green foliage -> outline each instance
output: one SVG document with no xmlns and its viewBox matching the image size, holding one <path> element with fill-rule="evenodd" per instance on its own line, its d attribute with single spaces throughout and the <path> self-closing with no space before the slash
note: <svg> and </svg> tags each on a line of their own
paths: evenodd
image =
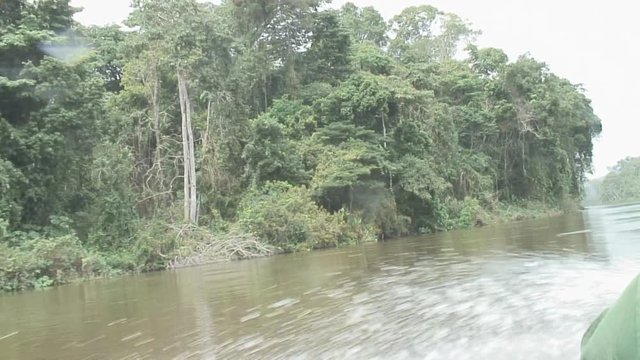
<svg viewBox="0 0 640 360">
<path fill-rule="evenodd" d="M 294 151 L 294 145 L 286 137 L 287 128 L 268 113 L 253 121 L 251 141 L 245 146 L 243 156 L 247 164 L 247 175 L 251 180 L 253 184 L 259 184 L 269 181 L 288 181 L 291 183 L 303 183 L 307 177 L 300 154 Z M 295 123 L 289 128 L 291 132 L 296 131 L 304 131 L 295 128 L 305 124 Z M 290 120 L 285 117 L 285 121 Z"/>
<path fill-rule="evenodd" d="M 443 203 L 436 201 L 435 210 L 438 220 L 436 230 L 441 231 L 468 227 L 474 225 L 481 209 L 478 199 L 466 198 L 462 201 L 449 198 Z"/>
<path fill-rule="evenodd" d="M 605 177 L 599 185 L 598 193 L 601 199 L 604 203 L 614 203 L 633 202 L 640 201 L 640 157 L 628 157 L 618 162 Z"/>
<path fill-rule="evenodd" d="M 390 75 L 393 69 L 394 65 L 392 58 L 385 54 L 383 50 L 377 47 L 368 44 L 364 44 L 356 47 L 354 51 L 354 55 L 352 61 L 358 69 L 356 70 L 366 71 L 378 75 Z"/>
<path fill-rule="evenodd" d="M 314 202 L 311 192 L 304 187 L 294 186 L 281 182 L 266 183 L 263 187 L 249 190 L 242 201 L 239 213 L 239 222 L 245 230 L 254 234 L 259 238 L 287 252 L 298 250 L 307 249 L 330 247 L 370 240 L 373 232 L 355 218 L 352 218 L 345 209 L 332 214 L 321 208 Z"/>
<path fill-rule="evenodd" d="M 315 22 L 312 30 L 311 44 L 309 50 L 305 52 L 305 59 L 304 63 L 307 76 L 307 82 L 317 82 L 334 83 L 345 78 L 349 71 L 349 56 L 351 43 L 349 35 L 341 25 L 338 19 L 337 13 L 333 11 L 324 11 L 315 16 Z"/>
<path fill-rule="evenodd" d="M 560 208 L 541 201 L 521 201 L 508 203 L 503 202 L 495 204 L 492 207 L 490 212 L 485 212 L 483 219 L 488 222 L 501 222 L 516 221 L 558 215 L 564 211 Z"/>
<path fill-rule="evenodd" d="M 95 47 L 95 51 L 91 60 L 93 67 L 102 77 L 104 84 L 105 90 L 109 92 L 118 92 L 124 89 L 122 84 L 123 70 L 125 64 L 123 60 L 122 53 L 124 50 L 123 45 L 128 34 L 115 25 L 103 27 L 91 27 L 83 31 Z"/>
<path fill-rule="evenodd" d="M 455 14 L 445 13 L 430 5 L 421 5 L 407 8 L 393 18 L 390 23 L 391 30 L 394 35 L 390 42 L 389 49 L 391 54 L 406 62 L 445 61 L 453 58 L 456 54 L 460 43 L 470 41 L 477 33 L 470 29 L 470 26 Z"/>
<path fill-rule="evenodd" d="M 136 204 L 136 194 L 126 181 L 132 177 L 131 170 L 133 166 L 132 154 L 128 150 L 109 143 L 104 143 L 97 146 L 96 151 L 97 155 L 94 160 L 91 167 L 91 206 L 84 212 L 76 214 L 87 235 L 87 242 L 97 249 L 106 250 L 126 249 L 130 247 L 133 238 L 136 234 L 138 215 L 135 208 Z"/>
<path fill-rule="evenodd" d="M 369 43 L 377 48 L 385 46 L 388 40 L 388 27 L 384 20 L 377 10 L 372 7 L 359 8 L 352 3 L 348 2 L 340 9 L 339 16 L 340 22 L 345 29 L 349 32 L 353 43 Z"/>
<path fill-rule="evenodd" d="M 500 73 L 508 63 L 508 57 L 502 50 L 494 48 L 489 48 L 479 49 L 474 45 L 470 45 L 467 50 L 469 51 L 471 65 L 474 71 L 485 76 L 495 76 Z"/>
<path fill-rule="evenodd" d="M 22 204 L 21 200 L 22 192 L 25 187 L 25 180 L 23 175 L 20 171 L 16 169 L 12 163 L 4 159 L 0 159 L 0 219 L 2 219 L 5 228 L 12 224 L 18 224 L 22 216 Z"/>
<path fill-rule="evenodd" d="M 323 0 L 272 1 L 262 0 L 207 2 L 192 0 L 135 0 L 128 23 L 134 31 L 125 31 L 114 26 L 83 28 L 72 22 L 73 10 L 66 0 L 10 1 L 0 4 L 0 236 L 0 287 L 10 290 L 55 285 L 77 277 L 165 269 L 185 249 L 211 248 L 212 241 L 244 241 L 258 249 L 254 238 L 228 235 L 238 228 L 286 251 L 328 247 L 412 233 L 441 231 L 473 225 L 476 219 L 517 218 L 547 213 L 550 208 L 567 208 L 583 195 L 582 184 L 591 168 L 593 141 L 602 127 L 581 87 L 553 74 L 546 65 L 526 55 L 511 62 L 502 50 L 472 45 L 476 32 L 459 17 L 426 5 L 407 8 L 387 24 L 375 9 L 347 4 L 338 10 L 326 10 Z M 622 162 L 600 185 L 610 202 L 636 198 L 639 187 L 633 158 Z M 197 213 L 198 226 L 184 224 L 183 206 L 177 201 L 192 191 L 180 185 L 186 177 L 198 185 L 189 214 Z M 187 106 L 192 124 L 193 162 L 189 146 L 182 145 Z M 461 49 L 467 49 L 467 58 L 460 61 Z"/>
<path fill-rule="evenodd" d="M 22 11 L 15 19 L 16 23 L 0 30 L 0 70 L 0 167 L 4 170 L 0 180 L 5 186 L 1 192 L 0 213 L 9 220 L 14 228 L 26 225 L 45 226 L 51 215 L 75 212 L 82 208 L 85 201 L 82 185 L 86 182 L 87 167 L 96 135 L 95 121 L 99 112 L 102 93 L 99 79 L 84 62 L 67 63 L 62 56 L 55 58 L 65 40 L 62 36 L 55 37 L 55 31 L 61 32 L 71 24 L 72 10 L 65 1 L 26 2 Z"/>
<path fill-rule="evenodd" d="M 376 155 L 380 153 L 378 148 L 369 146 L 366 142 L 355 140 L 349 140 L 335 148 L 327 147 L 319 160 L 312 182 L 312 188 L 319 197 L 325 196 L 327 191 L 333 188 L 347 188 L 359 185 L 375 171 L 378 167 Z"/>
<path fill-rule="evenodd" d="M 86 253 L 77 237 L 70 235 L 43 237 L 35 234 L 19 233 L 9 234 L 8 242 L 0 242 L 0 250 L 3 255 L 0 261 L 0 288 L 4 290 L 20 290 L 30 288 L 47 287 L 53 285 L 62 284 L 73 278 L 84 275 L 89 275 L 84 266 L 84 258 Z M 11 246 L 10 243 L 20 243 L 20 246 Z"/>
<path fill-rule="evenodd" d="M 144 224 L 137 233 L 137 237 L 133 249 L 123 252 L 120 256 L 112 259 L 112 261 L 117 261 L 121 267 L 128 270 L 151 271 L 165 269 L 168 257 L 177 246 L 177 238 L 166 222 L 161 219 L 155 219 Z"/>
</svg>

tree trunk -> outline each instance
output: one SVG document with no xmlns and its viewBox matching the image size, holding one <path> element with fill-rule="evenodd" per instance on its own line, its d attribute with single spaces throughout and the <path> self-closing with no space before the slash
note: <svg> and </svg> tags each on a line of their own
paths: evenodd
<svg viewBox="0 0 640 360">
<path fill-rule="evenodd" d="M 210 138 L 210 130 L 211 112 L 212 100 L 208 98 L 207 105 L 207 113 L 206 120 L 205 131 L 202 137 L 202 143 L 201 150 L 202 154 L 207 154 Z"/>
<path fill-rule="evenodd" d="M 184 187 L 184 212 L 185 222 L 193 224 L 197 224 L 197 193 L 195 163 L 195 146 L 191 116 L 191 105 L 188 93 L 187 78 L 185 71 L 178 67 L 177 72 L 179 96 L 181 112 L 182 124 L 183 157 Z"/>
<path fill-rule="evenodd" d="M 153 163 L 152 168 L 154 168 L 156 180 L 153 192 L 160 193 L 167 191 L 165 187 L 166 184 L 162 161 L 162 143 L 161 120 L 162 115 L 161 108 L 161 82 L 159 66 L 157 61 L 152 65 L 151 74 L 152 72 L 151 86 L 152 88 L 150 93 L 151 97 L 153 122 L 153 130 L 155 141 L 155 147 L 153 155 Z M 156 201 L 155 201 L 154 212 L 155 212 L 160 204 Z M 164 196 L 158 200 L 163 203 Z"/>
<path fill-rule="evenodd" d="M 183 80 L 180 70 L 177 71 L 178 81 L 179 99 L 181 111 L 181 129 L 183 153 L 183 176 L 184 208 L 184 218 L 185 222 L 189 222 L 190 218 L 189 213 L 190 193 L 190 179 L 189 164 L 190 162 L 188 154 L 188 134 L 186 128 L 186 108 L 182 84 Z"/>
<path fill-rule="evenodd" d="M 161 174 L 161 166 L 160 162 L 161 156 L 161 142 L 160 119 L 161 115 L 160 104 L 160 88 L 161 86 L 157 63 L 152 66 L 152 77 L 151 81 L 152 83 L 151 96 L 153 123 L 153 130 L 156 142 L 155 146 L 154 159 L 154 165 L 158 165 Z M 162 177 L 159 181 L 163 181 Z"/>
<path fill-rule="evenodd" d="M 187 121 L 187 129 L 189 137 L 189 147 L 190 169 L 189 167 L 190 175 L 190 209 L 189 213 L 190 222 L 194 224 L 198 224 L 197 208 L 198 210 L 197 201 L 196 172 L 195 167 L 196 158 L 195 157 L 195 142 L 194 138 L 192 122 L 191 117 L 191 105 L 189 100 L 188 95 L 186 95 Z M 187 94 L 186 89 L 186 82 L 185 85 L 185 94 Z"/>
<path fill-rule="evenodd" d="M 387 146 L 387 132 L 385 120 L 385 115 L 383 112 L 381 115 L 381 120 L 383 131 L 383 137 L 384 147 L 386 150 Z"/>
</svg>

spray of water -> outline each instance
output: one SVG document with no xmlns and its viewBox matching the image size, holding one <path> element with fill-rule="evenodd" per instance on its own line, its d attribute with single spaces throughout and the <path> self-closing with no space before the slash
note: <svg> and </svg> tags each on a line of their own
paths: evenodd
<svg viewBox="0 0 640 360">
<path fill-rule="evenodd" d="M 68 30 L 58 35 L 54 40 L 43 43 L 39 45 L 39 49 L 49 56 L 54 58 L 68 65 L 76 65 L 88 57 L 92 53 L 92 49 L 87 40 L 73 31 Z"/>
</svg>

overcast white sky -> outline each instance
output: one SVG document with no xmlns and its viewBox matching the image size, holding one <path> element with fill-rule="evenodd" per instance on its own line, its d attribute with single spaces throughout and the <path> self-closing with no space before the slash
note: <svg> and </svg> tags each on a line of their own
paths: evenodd
<svg viewBox="0 0 640 360">
<path fill-rule="evenodd" d="M 478 41 L 480 46 L 501 48 L 513 59 L 527 51 L 538 60 L 546 62 L 553 72 L 575 83 L 583 84 L 593 102 L 593 107 L 603 123 L 603 133 L 595 144 L 594 177 L 606 175 L 607 169 L 626 156 L 640 156 L 640 50 L 632 41 L 640 31 L 640 23 L 636 19 L 640 4 L 634 1 L 622 0 L 598 1 L 572 0 L 548 0 L 526 1 L 502 0 L 392 0 L 352 0 L 357 6 L 374 6 L 385 18 L 389 18 L 409 6 L 428 4 L 445 11 L 455 13 L 471 22 L 474 28 L 483 32 Z M 72 5 L 86 8 L 82 13 L 77 14 L 77 20 L 86 24 L 98 24 L 117 23 L 125 19 L 128 13 L 130 0 L 71 0 Z M 340 6 L 347 1 L 333 0 L 335 6 Z"/>
</svg>

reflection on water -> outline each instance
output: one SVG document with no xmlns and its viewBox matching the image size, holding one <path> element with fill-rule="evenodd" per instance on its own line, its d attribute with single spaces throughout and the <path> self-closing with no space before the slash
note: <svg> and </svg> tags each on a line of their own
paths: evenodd
<svg viewBox="0 0 640 360">
<path fill-rule="evenodd" d="M 613 300 L 640 269 L 640 205 L 635 206 L 594 208 L 581 214 L 367 245 L 360 247 L 284 256 L 62 287 L 46 291 L 0 296 L 0 359 L 140 359 L 287 358 L 306 359 L 566 359 L 578 357 L 580 339 L 588 323 Z M 578 232 L 560 237 L 556 234 Z"/>
</svg>

